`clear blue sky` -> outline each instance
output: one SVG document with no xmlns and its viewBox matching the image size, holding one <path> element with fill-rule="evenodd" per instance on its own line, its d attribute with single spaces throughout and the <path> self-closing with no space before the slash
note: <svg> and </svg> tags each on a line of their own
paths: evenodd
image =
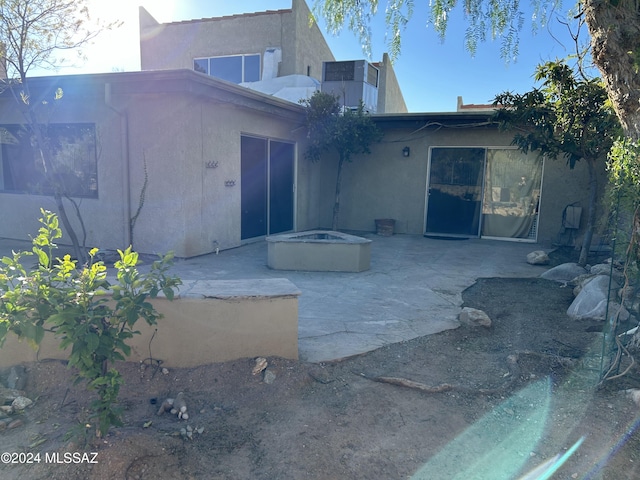
<svg viewBox="0 0 640 480">
<path fill-rule="evenodd" d="M 520 37 L 520 54 L 515 61 L 507 64 L 500 57 L 500 41 L 496 40 L 480 44 L 474 58 L 464 49 L 464 31 L 466 27 L 460 8 L 453 14 L 449 22 L 449 30 L 443 44 L 431 28 L 426 27 L 428 0 L 415 0 L 416 6 L 413 18 L 403 35 L 403 50 L 394 67 L 410 112 L 427 112 L 456 111 L 457 96 L 462 96 L 465 103 L 489 103 L 498 93 L 508 90 L 521 93 L 530 90 L 535 84 L 532 77 L 536 65 L 544 61 L 564 57 L 574 52 L 574 48 L 565 26 L 559 24 L 553 17 L 546 28 L 533 35 L 531 25 L 531 12 L 525 13 L 525 21 Z M 103 34 L 92 47 L 86 49 L 87 62 L 59 70 L 59 73 L 95 73 L 119 70 L 132 71 L 140 69 L 138 35 L 138 5 L 143 5 L 159 22 L 166 22 L 287 8 L 291 8 L 291 0 L 140 0 L 136 2 L 129 0 L 90 0 L 94 16 L 109 19 L 117 18 L 124 23 L 120 28 Z M 338 37 L 327 34 L 321 21 L 320 26 L 337 60 L 348 60 L 365 58 L 356 36 L 346 29 Z M 373 50 L 372 61 L 380 61 L 385 50 L 384 11 L 381 11 L 373 26 Z M 528 8 L 529 2 L 523 1 L 521 7 Z M 381 0 L 380 4 L 383 9 L 386 2 Z"/>
</svg>

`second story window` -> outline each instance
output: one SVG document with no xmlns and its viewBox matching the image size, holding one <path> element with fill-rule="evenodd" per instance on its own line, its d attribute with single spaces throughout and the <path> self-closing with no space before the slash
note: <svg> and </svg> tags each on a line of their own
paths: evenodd
<svg viewBox="0 0 640 480">
<path fill-rule="evenodd" d="M 241 55 L 225 56 L 194 59 L 194 70 L 203 73 L 225 80 L 235 83 L 251 82 L 260 80 L 260 54 L 251 54 L 249 55 Z"/>
</svg>

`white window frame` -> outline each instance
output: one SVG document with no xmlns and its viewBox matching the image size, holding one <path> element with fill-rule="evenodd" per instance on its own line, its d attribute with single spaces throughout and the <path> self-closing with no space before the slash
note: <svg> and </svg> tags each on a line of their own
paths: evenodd
<svg viewBox="0 0 640 480">
<path fill-rule="evenodd" d="M 194 67 L 195 71 L 195 61 L 207 60 L 207 70 L 206 74 L 211 76 L 211 65 L 210 67 L 211 60 L 223 58 L 241 57 L 242 59 L 241 82 L 246 82 L 245 73 L 245 67 L 246 57 L 253 57 L 257 56 L 259 61 L 258 72 L 258 80 L 262 79 L 261 78 L 262 62 L 262 56 L 258 53 L 247 53 L 249 54 L 244 54 L 224 55 L 208 57 L 197 57 L 193 59 Z"/>
</svg>

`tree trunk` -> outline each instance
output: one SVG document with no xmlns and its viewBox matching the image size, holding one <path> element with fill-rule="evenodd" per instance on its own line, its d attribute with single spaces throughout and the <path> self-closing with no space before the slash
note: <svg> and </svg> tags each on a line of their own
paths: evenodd
<svg viewBox="0 0 640 480">
<path fill-rule="evenodd" d="M 598 186 L 596 168 L 596 159 L 585 159 L 587 162 L 589 174 L 589 200 L 587 216 L 587 224 L 581 247 L 581 251 L 579 257 L 578 264 L 582 266 L 586 265 L 595 227 L 596 219 L 597 196 Z"/>
<path fill-rule="evenodd" d="M 53 197 L 58 211 L 58 215 L 72 243 L 74 254 L 78 261 L 82 264 L 86 262 L 87 256 L 83 246 L 81 246 L 75 231 L 69 220 L 63 200 L 63 197 L 53 178 L 52 184 L 54 192 Z M 49 176 L 54 178 L 55 174 L 49 154 L 44 145 L 44 140 L 40 134 L 36 134 L 36 141 L 38 150 Z M 38 128 L 36 124 L 34 131 Z"/>
<path fill-rule="evenodd" d="M 616 2 L 608 0 L 584 0 L 585 17 L 591 38 L 591 50 L 593 61 L 600 71 L 608 94 L 626 136 L 633 141 L 640 141 L 640 76 L 637 72 L 640 62 L 640 14 L 636 0 L 620 0 Z M 634 236 L 635 248 L 639 246 Z"/>
<path fill-rule="evenodd" d="M 51 160 L 51 154 L 48 143 L 40 129 L 36 114 L 32 106 L 26 103 L 25 105 L 26 111 L 25 115 L 32 133 L 35 139 L 35 145 L 46 174 L 51 179 L 51 183 L 53 190 L 53 197 L 58 211 L 58 215 L 72 243 L 74 254 L 77 259 L 80 263 L 85 263 L 87 259 L 87 255 L 83 246 L 81 246 L 76 233 L 68 217 L 64 203 L 62 194 L 60 187 L 57 183 L 55 169 Z M 23 80 L 23 85 L 26 96 L 30 98 L 30 93 L 26 84 L 26 79 Z"/>
<path fill-rule="evenodd" d="M 344 161 L 344 157 L 341 153 L 338 165 L 336 184 L 335 195 L 335 199 L 333 211 L 332 226 L 332 230 L 337 231 L 338 227 L 338 221 L 340 205 L 340 199 L 342 176 L 342 169 Z"/>
<path fill-rule="evenodd" d="M 591 38 L 591 46 L 593 61 L 600 70 L 607 92 L 626 135 L 633 140 L 640 140 L 640 76 L 636 71 L 640 58 L 640 17 L 635 0 L 621 0 L 617 2 L 606 0 L 584 0 L 585 16 Z"/>
<path fill-rule="evenodd" d="M 83 245 L 81 245 L 74 229 L 70 222 L 63 202 L 63 198 L 57 191 L 54 195 L 54 199 L 58 210 L 58 214 L 72 243 L 74 254 L 80 264 L 84 264 L 87 260 L 87 254 Z"/>
</svg>

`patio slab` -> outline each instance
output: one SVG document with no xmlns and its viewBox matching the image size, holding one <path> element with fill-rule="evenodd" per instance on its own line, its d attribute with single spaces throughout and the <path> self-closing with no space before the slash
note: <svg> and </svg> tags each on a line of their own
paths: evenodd
<svg viewBox="0 0 640 480">
<path fill-rule="evenodd" d="M 205 256 L 177 260 L 171 272 L 187 279 L 220 280 L 286 278 L 300 290 L 298 334 L 300 360 L 314 362 L 329 361 L 369 351 L 385 345 L 459 327 L 458 316 L 461 309 L 463 291 L 481 277 L 538 277 L 547 267 L 526 264 L 526 254 L 541 247 L 537 244 L 475 239 L 461 240 L 447 240 L 408 235 L 380 236 L 373 234 L 362 235 L 371 240 L 371 269 L 360 273 L 287 271 L 272 270 L 267 267 L 267 243 L 263 241 Z M 11 248 L 30 248 L 29 243 L 0 239 L 0 256 L 10 254 Z"/>
</svg>

